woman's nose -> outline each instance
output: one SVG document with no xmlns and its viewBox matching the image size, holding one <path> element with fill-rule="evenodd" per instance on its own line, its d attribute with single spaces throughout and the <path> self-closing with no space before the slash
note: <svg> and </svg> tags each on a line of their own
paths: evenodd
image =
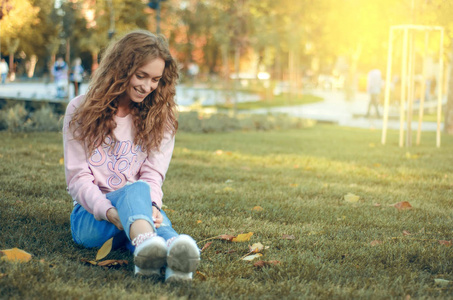
<svg viewBox="0 0 453 300">
<path fill-rule="evenodd" d="M 154 82 L 152 79 L 148 79 L 150 80 L 147 80 L 145 85 L 146 91 L 150 93 L 150 92 L 154 91 L 157 87 L 158 86 L 158 82 Z"/>
</svg>

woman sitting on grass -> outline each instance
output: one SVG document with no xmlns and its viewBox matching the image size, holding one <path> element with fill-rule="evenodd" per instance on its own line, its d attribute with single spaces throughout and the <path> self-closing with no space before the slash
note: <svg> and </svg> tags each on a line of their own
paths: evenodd
<svg viewBox="0 0 453 300">
<path fill-rule="evenodd" d="M 175 115 L 175 87 L 178 76 L 177 66 L 169 51 L 166 41 L 146 31 L 133 31 L 108 47 L 92 80 L 87 94 L 74 98 L 67 107 L 64 123 L 64 156 L 66 181 L 75 205 L 71 215 L 71 230 L 74 241 L 85 247 L 100 247 L 109 239 L 114 237 L 114 247 L 125 245 L 134 254 L 135 274 L 148 275 L 160 274 L 162 267 L 166 265 L 165 281 L 190 280 L 199 262 L 199 250 L 194 240 L 189 235 L 178 235 L 162 208 L 162 186 L 173 152 L 177 122 Z"/>
</svg>

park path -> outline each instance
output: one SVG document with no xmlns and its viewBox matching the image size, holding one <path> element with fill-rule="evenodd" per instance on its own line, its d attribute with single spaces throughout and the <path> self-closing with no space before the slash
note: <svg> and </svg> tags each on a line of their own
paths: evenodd
<svg viewBox="0 0 453 300">
<path fill-rule="evenodd" d="M 253 113 L 284 113 L 292 116 L 316 120 L 320 122 L 328 122 L 337 124 L 341 126 L 375 129 L 382 129 L 382 119 L 374 118 L 366 118 L 362 116 L 366 113 L 368 102 L 368 94 L 360 92 L 356 93 L 353 100 L 346 101 L 343 91 L 311 90 L 307 92 L 323 98 L 324 100 L 316 103 L 287 107 L 279 107 L 264 109 L 257 109 L 250 111 Z M 0 98 L 12 98 L 25 99 L 39 101 L 46 99 L 54 99 L 55 102 L 64 102 L 68 99 L 56 99 L 56 88 L 54 83 L 18 82 L 12 82 L 4 85 L 0 85 Z M 216 101 L 225 94 L 207 89 L 194 89 L 182 86 L 177 87 L 177 100 L 180 106 L 188 106 L 195 100 L 201 101 L 205 105 Z M 438 125 L 434 122 L 424 122 L 422 125 L 422 131 L 436 131 Z M 399 120 L 395 118 L 390 118 L 388 125 L 388 129 L 399 129 Z M 238 97 L 243 101 L 252 101 L 257 100 L 255 95 L 243 94 Z M 88 84 L 82 84 L 80 92 L 85 93 L 88 87 Z M 411 126 L 412 130 L 417 130 L 418 122 L 413 121 Z M 72 97 L 73 94 L 73 88 L 69 85 L 69 92 Z M 381 106 L 381 115 L 383 110 Z M 443 123 L 440 128 L 443 129 Z"/>
<path fill-rule="evenodd" d="M 368 109 L 369 96 L 365 93 L 361 92 L 357 92 L 354 96 L 352 100 L 345 100 L 344 91 L 311 90 L 309 93 L 320 97 L 324 99 L 323 101 L 314 103 L 288 107 L 280 107 L 265 109 L 258 109 L 253 111 L 256 113 L 282 113 L 298 117 L 337 124 L 341 126 L 354 127 L 373 129 L 382 129 L 383 125 L 383 118 L 368 118 L 364 117 Z M 437 131 L 437 126 L 436 122 L 422 122 L 422 131 Z M 388 125 L 388 129 L 400 129 L 400 123 L 398 118 L 389 118 Z M 410 128 L 415 131 L 418 127 L 418 121 L 413 121 Z M 383 115 L 383 107 L 380 107 L 380 114 Z M 371 109 L 372 116 L 375 109 Z M 403 128 L 407 128 L 406 122 Z M 443 123 L 440 128 L 443 129 Z"/>
</svg>

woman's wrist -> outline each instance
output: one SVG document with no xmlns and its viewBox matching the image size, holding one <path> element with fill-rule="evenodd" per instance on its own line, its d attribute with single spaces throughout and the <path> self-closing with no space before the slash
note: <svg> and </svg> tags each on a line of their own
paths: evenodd
<svg viewBox="0 0 453 300">
<path fill-rule="evenodd" d="M 157 204 L 157 203 L 153 201 L 152 204 L 152 206 L 157 208 L 160 213 L 161 209 Z"/>
</svg>

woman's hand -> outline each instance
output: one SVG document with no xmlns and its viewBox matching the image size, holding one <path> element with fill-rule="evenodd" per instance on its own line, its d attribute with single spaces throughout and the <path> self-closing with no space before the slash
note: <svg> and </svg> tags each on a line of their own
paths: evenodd
<svg viewBox="0 0 453 300">
<path fill-rule="evenodd" d="M 116 208 L 114 206 L 107 211 L 107 217 L 108 221 L 115 225 L 119 230 L 124 230 L 120 220 L 118 212 Z"/>
<path fill-rule="evenodd" d="M 163 222 L 163 217 L 160 211 L 154 206 L 152 207 L 153 211 L 153 218 L 155 227 L 158 228 L 160 227 L 162 222 Z"/>
</svg>

